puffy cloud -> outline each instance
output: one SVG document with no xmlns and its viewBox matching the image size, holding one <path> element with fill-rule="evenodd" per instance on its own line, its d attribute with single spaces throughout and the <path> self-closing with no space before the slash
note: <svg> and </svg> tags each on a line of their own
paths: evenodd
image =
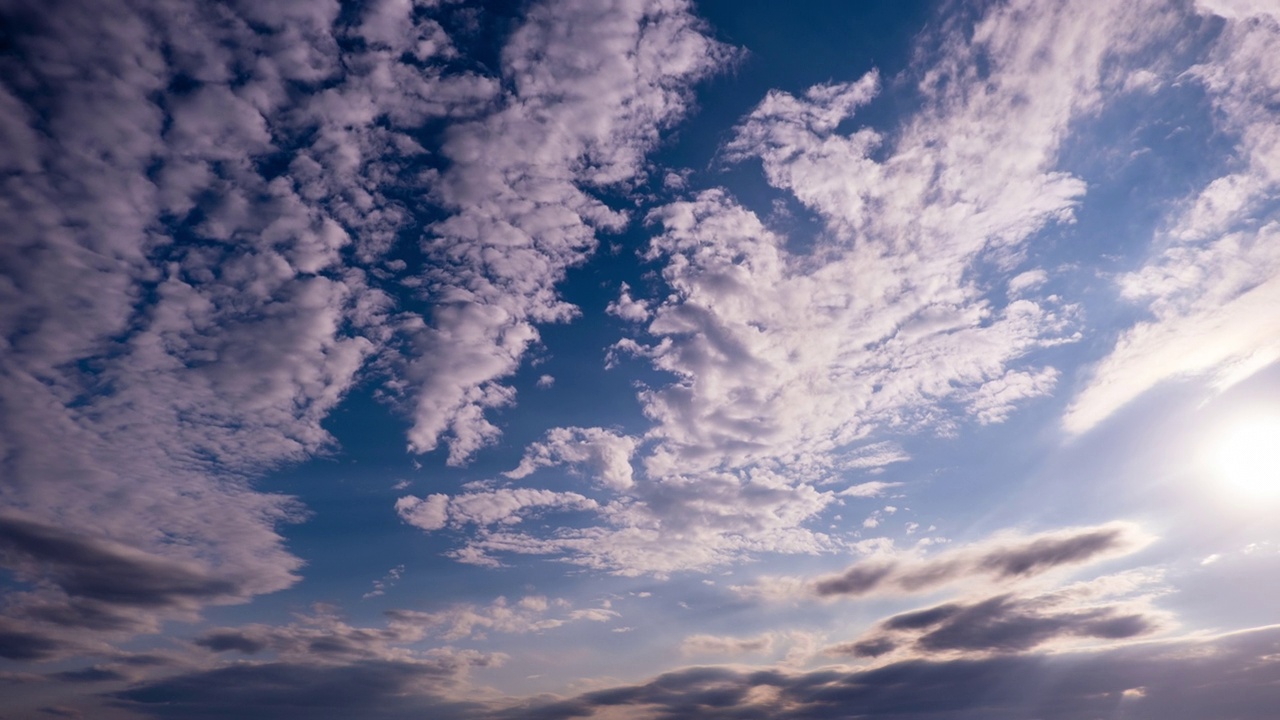
<svg viewBox="0 0 1280 720">
<path fill-rule="evenodd" d="M 659 265 L 665 286 L 655 298 L 636 298 L 628 286 L 611 308 L 646 320 L 643 336 L 624 338 L 612 348 L 610 363 L 630 352 L 675 380 L 642 388 L 639 398 L 652 427 L 631 450 L 635 462 L 598 483 L 598 525 L 548 530 L 484 527 L 453 552 L 460 559 L 494 566 L 501 553 L 538 554 L 627 575 L 707 568 L 757 553 L 814 553 L 849 547 L 847 537 L 815 532 L 807 527 L 839 497 L 819 489 L 848 470 L 873 470 L 907 456 L 875 435 L 926 430 L 952 434 L 960 422 L 1001 423 L 1025 401 L 1052 393 L 1061 372 L 1042 363 L 1043 349 L 1076 340 L 1080 308 L 1043 291 L 1048 272 L 1023 265 L 1027 245 L 1047 227 L 1071 222 L 1086 185 L 1056 167 L 1073 122 L 1096 111 L 1113 81 L 1110 64 L 1129 62 L 1149 46 L 1174 11 L 1157 3 L 1121 7 L 1015 3 L 990 6 L 972 28 L 942 27 L 916 69 L 920 108 L 892 129 L 848 129 L 857 112 L 877 99 L 879 76 L 821 85 L 797 95 L 773 91 L 742 120 L 724 149 L 730 161 L 760 160 L 767 182 L 808 206 L 825 226 L 809 246 L 774 230 L 720 188 L 654 209 L 647 218 L 658 229 L 646 257 Z M 439 297 L 448 297 L 421 326 L 421 391 L 412 443 L 420 451 L 448 438 L 454 463 L 498 436 L 483 410 L 515 401 L 497 379 L 511 372 L 535 337 L 530 323 L 560 319 L 571 311 L 541 289 L 527 291 L 542 304 L 498 303 L 502 288 L 546 288 L 591 247 L 591 230 L 621 226 L 622 218 L 594 207 L 582 188 L 633 176 L 652 135 L 607 151 L 603 138 L 636 118 L 605 115 L 583 135 L 576 119 L 553 132 L 543 120 L 586 102 L 579 94 L 585 75 L 526 75 L 525 52 L 551 36 L 573 37 L 595 14 L 563 25 L 550 7 L 533 14 L 503 55 L 514 87 L 489 114 L 452 128 L 444 151 L 453 161 L 435 195 L 455 214 L 433 226 L 427 252 L 452 252 L 432 277 Z M 563 427 L 530 447 L 510 478 L 524 478 L 553 463 L 609 462 L 586 458 L 600 443 Z M 444 528 L 454 500 L 401 500 L 423 528 Z M 535 172 L 530 157 L 564 170 L 535 184 L 556 212 L 525 196 Z M 588 48 L 630 33 L 621 12 Z M 706 68 L 686 73 L 663 81 L 682 88 Z M 491 258 L 486 274 L 469 274 L 481 255 Z M 544 110 L 552 86 L 567 102 Z M 605 63 L 599 83 L 613 82 L 615 65 Z M 560 253 L 544 264 L 524 250 Z M 680 35 L 711 57 L 714 46 Z M 555 52 L 540 67 L 555 68 Z"/>
<path fill-rule="evenodd" d="M 1049 393 L 1058 375 L 1052 367 L 1018 367 L 1032 350 L 1069 340 L 1074 309 L 1051 297 L 1002 299 L 1004 289 L 979 283 L 982 267 L 1015 268 L 1020 246 L 1049 224 L 1069 222 L 1085 184 L 1053 167 L 1071 121 L 1098 106 L 1105 59 L 1139 49 L 1144 39 L 1106 30 L 1129 25 L 1129 9 L 1017 3 L 992 7 L 970 35 L 944 34 L 942 58 L 923 76 L 923 108 L 888 137 L 866 127 L 846 134 L 840 125 L 875 97 L 880 82 L 874 72 L 854 82 L 815 86 L 799 97 L 774 90 L 743 122 L 727 148 L 729 159 L 761 158 L 768 183 L 791 193 L 825 222 L 830 233 L 804 254 L 720 190 L 656 210 L 650 218 L 662 227 L 649 256 L 666 262 L 662 275 L 673 293 L 656 306 L 648 331 L 660 340 L 634 349 L 680 379 L 676 384 L 644 392 L 642 399 L 662 444 L 646 462 L 650 472 L 738 466 L 760 462 L 811 463 L 879 429 L 948 426 L 951 405 L 985 423 L 1003 420 L 1020 401 Z"/>
<path fill-rule="evenodd" d="M 7 562 L 44 589 L 18 596 L 4 612 L 61 626 L 80 625 L 85 643 L 93 633 L 152 629 L 176 612 L 188 618 L 204 602 L 228 602 L 290 586 L 301 563 L 284 549 L 276 525 L 302 516 L 292 499 L 252 490 L 251 477 L 324 451 L 333 443 L 321 423 L 353 384 L 360 368 L 386 339 L 389 300 L 345 254 L 369 261 L 387 250 L 408 216 L 386 191 L 415 186 L 402 164 L 423 153 L 404 131 L 443 114 L 478 106 L 495 83 L 406 64 L 370 24 L 366 34 L 376 48 L 338 41 L 361 31 L 362 17 L 341 18 L 338 3 L 207 5 L 176 2 L 67 3 L 52 14 L 10 5 L 3 11 L 15 37 L 3 60 L 4 132 L 22 144 L 3 148 L 0 212 L 8 237 L 0 251 L 0 395 L 0 452 L 6 478 L 0 500 L 23 515 L 6 519 Z M 428 60 L 430 39 L 446 52 L 437 24 L 401 5 L 401 26 Z M 90 558 L 120 571 L 110 583 L 94 572 Z M 134 611 L 149 603 L 154 617 Z"/>
<path fill-rule="evenodd" d="M 362 595 L 362 599 L 368 599 L 385 595 L 386 591 L 397 583 L 402 576 L 404 571 L 404 565 L 398 565 L 390 570 L 380 579 L 374 581 L 373 588 L 369 591 Z"/>
<path fill-rule="evenodd" d="M 523 634 L 553 629 L 574 621 L 607 622 L 619 615 L 607 607 L 572 609 L 571 603 L 562 599 L 550 600 L 543 596 L 527 596 L 513 603 L 500 597 L 488 606 L 460 605 L 443 610 L 431 612 L 396 610 L 387 612 L 393 626 L 423 628 L 450 641 L 468 637 L 482 637 L 488 632 Z"/>
<path fill-rule="evenodd" d="M 485 410 L 512 402 L 512 394 L 498 382 L 515 371 L 529 346 L 539 338 L 533 324 L 567 320 L 577 312 L 554 291 L 568 268 L 584 261 L 595 248 L 597 230 L 619 231 L 628 217 L 606 206 L 587 191 L 634 181 L 643 174 L 643 157 L 659 140 L 659 132 L 680 117 L 688 107 L 691 84 L 728 62 L 733 51 L 707 37 L 685 3 L 656 0 L 556 0 L 531 7 L 523 25 L 511 36 L 502 52 L 504 78 L 512 89 L 497 100 L 493 112 L 449 128 L 441 151 L 449 162 L 431 196 L 454 214 L 432 225 L 422 248 L 431 260 L 425 279 L 435 308 L 410 329 L 415 342 L 406 370 L 414 405 L 410 447 L 417 452 L 430 451 L 447 437 L 450 463 L 459 464 L 498 435 L 498 429 L 485 418 Z"/>
<path fill-rule="evenodd" d="M 536 334 L 533 325 L 573 314 L 553 291 L 564 270 L 589 254 L 596 229 L 617 229 L 626 220 L 587 192 L 636 179 L 660 132 L 685 111 L 690 87 L 733 53 L 705 36 L 686 4 L 676 2 L 548 3 L 532 6 L 503 53 L 503 77 L 484 77 L 453 64 L 459 52 L 439 21 L 453 8 L 387 0 L 345 10 L 336 2 L 214 5 L 154 0 L 147 2 L 64 2 L 54 14 L 16 5 L 0 11 L 14 35 L 1 69 L 0 219 L 7 229 L 0 257 L 0 447 L 4 477 L 0 500 L 33 526 L 67 528 L 66 539 L 35 547 L 32 533 L 6 536 L 24 547 L 4 559 L 42 589 L 14 596 L 6 616 L 86 629 L 73 644 L 153 629 L 168 617 L 192 618 L 202 603 L 237 601 L 292 585 L 301 562 L 285 549 L 276 525 L 304 516 L 293 499 L 252 489 L 254 476 L 326 451 L 334 442 L 321 424 L 372 361 L 390 395 L 405 394 L 415 403 L 414 446 L 425 450 L 447 426 L 456 462 L 496 435 L 482 410 L 513 401 L 512 391 L 492 382 L 510 372 Z M 586 498 L 519 492 L 455 499 L 456 522 L 510 522 L 525 508 L 549 505 L 593 506 Z M 91 568 L 37 555 L 68 552 L 77 543 L 132 571 L 136 597 L 103 598 Z M 66 646 L 61 639 L 16 630 L 5 642 L 16 654 L 44 656 Z M 401 240 L 436 219 L 427 236 L 423 269 L 387 256 Z M 426 313 L 401 311 L 383 285 L 414 280 L 425 295 Z M 432 528 L 446 522 L 439 498 L 413 506 L 415 522 Z M 419 143 L 439 127 L 445 132 L 440 157 Z M 132 609 L 147 602 L 158 610 L 150 619 Z M 150 571 L 169 567 L 167 586 Z"/>
<path fill-rule="evenodd" d="M 452 497 L 442 494 L 434 494 L 425 499 L 412 496 L 401 497 L 396 504 L 396 509 L 402 520 L 424 530 L 438 530 L 450 523 L 456 526 L 471 524 L 482 526 L 497 524 L 514 524 L 520 522 L 526 511 L 536 508 L 597 509 L 598 503 L 578 493 L 525 488 L 503 488 L 492 490 L 466 493 Z"/>
<path fill-rule="evenodd" d="M 678 476 L 638 484 L 620 499 L 600 506 L 597 512 L 606 523 L 593 527 L 562 527 L 551 538 L 506 528 L 483 531 L 467 541 L 465 557 L 492 565 L 494 553 L 550 555 L 587 567 L 628 576 L 643 574 L 664 575 L 682 570 L 707 569 L 753 552 L 815 553 L 833 550 L 842 544 L 839 539 L 803 527 L 803 523 L 834 501 L 834 494 L 792 482 L 776 473 L 758 471 L 740 476 L 727 473 L 696 476 Z"/>
<path fill-rule="evenodd" d="M 606 312 L 628 321 L 635 322 L 643 322 L 649 319 L 650 313 L 647 303 L 634 299 L 630 294 L 630 287 L 626 282 L 622 283 L 618 300 L 610 302 L 606 308 Z"/>
<path fill-rule="evenodd" d="M 633 470 L 630 461 L 638 443 L 635 439 L 600 428 L 554 428 L 548 432 L 545 441 L 532 444 L 526 451 L 518 467 L 503 474 L 510 478 L 519 479 L 527 477 L 540 468 L 564 464 L 577 465 L 586 464 L 591 467 L 595 481 L 608 488 L 619 491 L 625 491 L 633 485 Z"/>
</svg>

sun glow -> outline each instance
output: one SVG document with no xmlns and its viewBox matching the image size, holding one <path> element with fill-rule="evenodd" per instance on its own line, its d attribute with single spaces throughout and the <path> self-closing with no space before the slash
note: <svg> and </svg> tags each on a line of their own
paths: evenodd
<svg viewBox="0 0 1280 720">
<path fill-rule="evenodd" d="M 1213 436 L 1206 455 L 1206 465 L 1211 474 L 1235 495 L 1248 500 L 1280 500 L 1280 414 L 1271 413 L 1242 417 L 1226 425 Z"/>
</svg>

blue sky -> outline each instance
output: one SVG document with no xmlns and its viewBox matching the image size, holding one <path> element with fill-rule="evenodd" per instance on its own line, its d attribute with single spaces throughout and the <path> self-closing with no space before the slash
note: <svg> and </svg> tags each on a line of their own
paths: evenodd
<svg viewBox="0 0 1280 720">
<path fill-rule="evenodd" d="M 1280 704 L 1280 638 L 1274 604 L 1280 570 L 1280 130 L 1280 12 L 1267 0 L 799 3 L 604 0 L 204 3 L 170 0 L 38 3 L 0 1 L 0 331 L 0 717 L 186 718 L 1228 718 L 1263 720 Z"/>
</svg>

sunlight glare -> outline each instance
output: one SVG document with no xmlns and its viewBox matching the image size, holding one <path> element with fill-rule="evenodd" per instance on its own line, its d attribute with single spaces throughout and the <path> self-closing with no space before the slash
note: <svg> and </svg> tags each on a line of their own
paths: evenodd
<svg viewBox="0 0 1280 720">
<path fill-rule="evenodd" d="M 1280 415 L 1272 413 L 1239 418 L 1225 426 L 1212 439 L 1206 461 L 1211 473 L 1236 495 L 1248 500 L 1280 500 Z"/>
</svg>

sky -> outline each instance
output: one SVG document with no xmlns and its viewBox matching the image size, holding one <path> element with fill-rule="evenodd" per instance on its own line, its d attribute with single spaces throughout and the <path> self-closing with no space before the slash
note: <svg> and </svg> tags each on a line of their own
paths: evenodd
<svg viewBox="0 0 1280 720">
<path fill-rule="evenodd" d="M 441 0 L 0 0 L 0 718 L 492 720 L 612 719 L 1273 720 L 1280 688 L 1280 7 L 1273 0 L 991 1 L 536 0 L 482 3 Z"/>
</svg>

